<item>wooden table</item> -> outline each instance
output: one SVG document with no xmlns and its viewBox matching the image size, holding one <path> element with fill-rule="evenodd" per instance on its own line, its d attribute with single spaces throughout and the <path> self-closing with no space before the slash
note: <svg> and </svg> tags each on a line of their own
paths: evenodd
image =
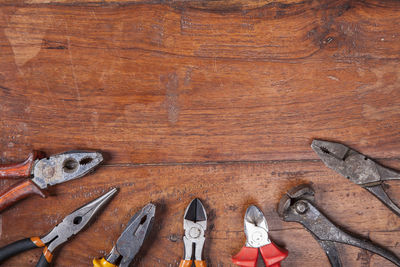
<svg viewBox="0 0 400 267">
<path fill-rule="evenodd" d="M 400 3 L 393 1 L 285 1 L 281 2 L 249 0 L 218 1 L 120 1 L 30 0 L 14 1 L 2 0 L 0 7 L 0 162 L 6 163 L 22 160 L 32 148 L 51 154 L 73 149 L 91 149 L 104 151 L 107 161 L 95 174 L 51 188 L 53 195 L 47 199 L 36 197 L 23 201 L 2 213 L 0 219 L 0 245 L 31 235 L 45 234 L 68 213 L 114 186 L 121 188 L 119 194 L 92 225 L 56 252 L 55 266 L 91 266 L 91 259 L 107 254 L 130 216 L 149 201 L 157 203 L 157 218 L 152 235 L 134 262 L 140 266 L 177 266 L 183 254 L 182 227 L 184 209 L 194 196 L 202 199 L 208 212 L 209 222 L 204 254 L 209 266 L 231 266 L 230 257 L 244 245 L 243 216 L 248 204 L 256 204 L 263 210 L 269 223 L 271 239 L 290 250 L 290 254 L 281 266 L 329 266 L 326 256 L 312 236 L 299 224 L 282 222 L 275 212 L 280 198 L 291 187 L 304 182 L 311 183 L 316 191 L 316 202 L 334 221 L 351 231 L 367 237 L 400 255 L 400 219 L 366 191 L 325 167 L 309 146 L 313 138 L 341 141 L 391 167 L 400 169 L 400 67 Z M 381 257 L 351 246 L 339 246 L 345 266 L 394 266 Z M 39 248 L 9 260 L 5 266 L 34 266 L 41 252 Z M 391 182 L 387 192 L 400 203 L 400 182 Z M 1 189 L 10 185 L 15 181 L 1 181 Z"/>
</svg>

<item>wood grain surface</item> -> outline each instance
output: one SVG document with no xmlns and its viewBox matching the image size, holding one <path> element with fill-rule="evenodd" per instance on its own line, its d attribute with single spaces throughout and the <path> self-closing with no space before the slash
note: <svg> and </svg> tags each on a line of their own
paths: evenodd
<svg viewBox="0 0 400 267">
<path fill-rule="evenodd" d="M 0 164 L 24 159 L 33 148 L 51 154 L 73 149 L 91 149 L 104 151 L 106 163 L 90 176 L 52 187 L 52 197 L 44 199 L 35 196 L 8 209 L 0 215 L 0 246 L 24 237 L 45 234 L 67 214 L 113 186 L 119 187 L 121 191 L 94 223 L 55 253 L 54 266 L 91 266 L 91 260 L 109 252 L 130 216 L 149 201 L 157 203 L 157 218 L 154 230 L 134 262 L 140 266 L 177 266 L 183 254 L 182 227 L 184 209 L 193 197 L 201 198 L 207 209 L 209 222 L 204 254 L 209 266 L 232 266 L 230 259 L 244 244 L 243 216 L 248 204 L 256 204 L 263 210 L 269 223 L 271 239 L 289 250 L 289 256 L 281 266 L 330 266 L 326 256 L 312 236 L 299 224 L 282 222 L 275 212 L 281 196 L 291 187 L 304 182 L 311 182 L 316 191 L 316 203 L 332 220 L 349 230 L 369 238 L 400 255 L 400 219 L 370 194 L 324 166 L 309 146 L 313 138 L 340 141 L 394 168 L 400 169 L 400 80 L 400 1 L 259 1 L 255 0 L 211 1 L 149 1 L 1 0 L 0 6 Z M 344 245 L 339 248 L 345 266 L 395 266 L 385 259 L 360 249 Z M 38 249 L 8 260 L 3 266 L 34 266 L 42 251 Z M 388 193 L 400 204 L 400 182 L 389 183 Z M 0 186 L 5 189 L 16 180 L 2 181 Z"/>
</svg>

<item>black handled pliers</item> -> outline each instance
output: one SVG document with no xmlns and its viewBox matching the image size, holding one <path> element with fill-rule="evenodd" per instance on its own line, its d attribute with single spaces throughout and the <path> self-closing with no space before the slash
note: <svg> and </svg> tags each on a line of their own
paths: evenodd
<svg viewBox="0 0 400 267">
<path fill-rule="evenodd" d="M 43 237 L 33 237 L 20 240 L 0 248 L 0 263 L 15 255 L 28 250 L 40 247 L 44 247 L 44 251 L 35 267 L 45 267 L 50 266 L 54 251 L 57 247 L 66 242 L 73 236 L 80 232 L 112 197 L 117 191 L 116 187 L 105 193 L 105 194 L 76 210 L 64 218 L 63 221 L 53 228 L 48 234 Z"/>
<path fill-rule="evenodd" d="M 341 174 L 354 183 L 357 184 L 366 189 L 380 200 L 396 214 L 400 217 L 400 209 L 389 197 L 382 186 L 385 180 L 400 180 L 400 173 L 379 164 L 375 162 L 366 156 L 342 144 L 319 140 L 313 140 L 311 147 L 319 156 L 326 166 Z"/>
</svg>

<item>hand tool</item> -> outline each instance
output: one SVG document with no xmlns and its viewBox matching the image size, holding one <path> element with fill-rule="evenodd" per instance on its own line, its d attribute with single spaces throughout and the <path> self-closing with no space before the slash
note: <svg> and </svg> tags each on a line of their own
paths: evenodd
<svg viewBox="0 0 400 267">
<path fill-rule="evenodd" d="M 115 245 L 110 252 L 106 258 L 98 259 L 93 259 L 93 267 L 128 267 L 138 252 L 144 241 L 151 229 L 155 214 L 155 205 L 149 203 L 142 209 L 133 216 L 129 221 L 127 226 L 118 239 Z"/>
<path fill-rule="evenodd" d="M 261 210 L 251 204 L 247 209 L 244 218 L 244 230 L 246 237 L 246 245 L 239 251 L 240 252 L 231 258 L 234 264 L 245 267 L 253 267 L 260 266 L 259 253 L 260 252 L 265 267 L 280 267 L 280 262 L 288 256 L 288 251 L 277 246 L 268 238 L 268 224 Z"/>
<path fill-rule="evenodd" d="M 392 262 L 398 266 L 400 266 L 400 259 L 393 253 L 371 242 L 370 240 L 356 237 L 353 235 L 342 230 L 328 219 L 325 215 L 321 213 L 313 203 L 314 201 L 314 191 L 309 185 L 301 185 L 291 189 L 281 198 L 278 208 L 278 214 L 284 221 L 291 222 L 297 222 L 303 225 L 313 236 L 324 250 L 330 262 L 332 267 L 338 267 L 342 266 L 338 251 L 337 251 L 335 243 L 339 243 L 346 244 L 365 249 L 381 256 Z"/>
<path fill-rule="evenodd" d="M 319 156 L 326 166 L 341 174 L 354 183 L 357 184 L 366 189 L 380 200 L 398 216 L 400 216 L 400 207 L 393 203 L 393 202 L 386 193 L 382 185 L 384 185 L 384 181 L 391 180 L 400 180 L 400 173 L 383 166 L 375 162 L 364 155 L 342 144 L 319 140 L 313 140 L 311 147 Z"/>
<path fill-rule="evenodd" d="M 183 226 L 184 226 L 185 234 L 183 238 L 184 244 L 184 259 L 180 263 L 179 267 L 191 267 L 194 259 L 194 265 L 197 267 L 206 267 L 206 262 L 202 258 L 202 253 L 205 240 L 204 233 L 206 229 L 207 225 L 207 219 L 206 212 L 203 205 L 199 199 L 195 197 L 190 203 L 185 210 Z"/>
<path fill-rule="evenodd" d="M 49 266 L 52 259 L 54 250 L 59 246 L 66 242 L 73 236 L 79 233 L 92 219 L 111 198 L 117 191 L 116 187 L 105 193 L 105 194 L 81 207 L 64 218 L 62 222 L 55 226 L 48 234 L 43 237 L 33 237 L 20 240 L 10 244 L 4 247 L 0 248 L 0 263 L 13 256 L 28 250 L 40 247 L 44 247 L 44 250 L 36 266 L 39 267 L 44 267 Z"/>
<path fill-rule="evenodd" d="M 46 198 L 47 193 L 43 189 L 56 184 L 79 178 L 94 170 L 103 160 L 102 155 L 97 152 L 71 151 L 51 156 L 44 159 L 40 152 L 34 151 L 30 155 L 24 162 L 15 164 L 0 165 L 0 179 L 7 179 L 28 178 L 15 184 L 10 188 L 0 194 L 0 211 L 1 211 L 18 201 L 32 195 L 36 194 Z"/>
</svg>

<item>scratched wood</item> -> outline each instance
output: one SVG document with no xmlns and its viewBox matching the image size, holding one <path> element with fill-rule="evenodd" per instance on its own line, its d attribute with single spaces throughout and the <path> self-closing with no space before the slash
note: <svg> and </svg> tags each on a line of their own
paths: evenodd
<svg viewBox="0 0 400 267">
<path fill-rule="evenodd" d="M 55 266 L 91 266 L 91 259 L 108 253 L 130 215 L 150 200 L 158 204 L 159 212 L 155 230 L 136 262 L 141 266 L 177 266 L 183 251 L 182 236 L 182 218 L 185 207 L 192 197 L 200 197 L 205 202 L 210 220 L 205 255 L 210 266 L 230 266 L 230 257 L 244 244 L 243 215 L 248 203 L 258 204 L 267 216 L 273 240 L 289 249 L 291 254 L 282 266 L 329 266 L 325 255 L 310 235 L 298 224 L 282 222 L 274 212 L 281 195 L 292 186 L 305 182 L 312 182 L 317 192 L 317 203 L 328 215 L 345 228 L 370 238 L 399 254 L 399 219 L 367 192 L 324 167 L 309 146 L 313 137 L 341 141 L 400 170 L 399 107 L 400 2 L 391 1 L 221 1 L 127 1 L 0 1 L 0 163 L 22 160 L 31 149 L 40 149 L 50 154 L 72 149 L 99 149 L 106 153 L 107 162 L 96 174 L 52 188 L 56 196 L 46 200 L 32 197 L 1 214 L 0 245 L 31 235 L 44 234 L 68 213 L 112 186 L 120 186 L 121 192 L 93 225 L 62 248 L 55 260 Z M 348 246 L 340 246 L 345 266 L 394 266 L 380 257 Z M 7 262 L 7 266 L 34 266 L 40 251 L 30 251 Z M 392 182 L 388 191 L 400 203 L 400 184 Z M 2 188 L 11 185 L 11 181 L 0 181 Z"/>
</svg>

